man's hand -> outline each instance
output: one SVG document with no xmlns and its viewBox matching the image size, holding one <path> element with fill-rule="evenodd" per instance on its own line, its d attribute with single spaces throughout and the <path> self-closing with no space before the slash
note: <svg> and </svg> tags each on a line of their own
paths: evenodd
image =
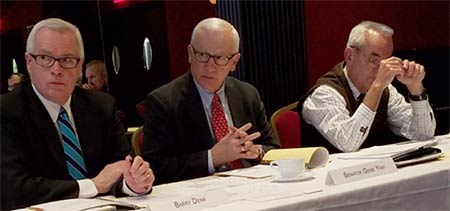
<svg viewBox="0 0 450 211">
<path fill-rule="evenodd" d="M 402 74 L 403 70 L 403 63 L 400 58 L 395 57 L 391 57 L 381 61 L 375 78 L 373 82 L 367 92 L 363 102 L 368 108 L 375 112 L 377 110 L 383 91 L 393 80 L 396 75 Z"/>
<path fill-rule="evenodd" d="M 133 160 L 130 156 L 126 156 L 125 160 L 127 164 L 126 169 L 124 172 L 124 178 L 126 183 L 131 190 L 136 193 L 140 194 L 147 193 L 151 188 L 155 179 L 153 172 L 150 168 L 149 162 L 144 161 L 141 156 L 136 156 Z"/>
<path fill-rule="evenodd" d="M 423 90 L 424 90 L 422 82 L 425 76 L 425 70 L 423 66 L 413 61 L 404 60 L 403 63 L 403 71 L 399 74 L 396 76 L 397 80 L 406 85 L 410 93 L 414 95 L 418 95 L 422 94 Z"/>
<path fill-rule="evenodd" d="M 262 149 L 262 145 L 254 145 L 252 141 L 256 139 L 261 136 L 260 132 L 256 132 L 249 135 L 245 132 L 252 127 L 252 123 L 248 123 L 238 129 L 231 126 L 229 133 L 216 144 L 214 146 L 211 150 L 212 157 L 213 163 L 215 167 L 224 165 L 237 159 L 254 159 L 258 158 Z"/>
<path fill-rule="evenodd" d="M 83 84 L 80 86 L 84 89 L 91 90 L 96 90 L 96 87 L 92 86 L 94 85 L 88 84 Z"/>
<path fill-rule="evenodd" d="M 123 160 L 125 161 L 118 161 L 114 163 L 106 165 L 98 175 L 92 179 L 92 180 L 95 185 L 98 192 L 99 193 L 105 193 L 109 191 L 112 187 L 121 177 L 123 173 L 123 169 L 127 167 L 127 161 Z"/>
<path fill-rule="evenodd" d="M 373 86 L 375 86 L 382 91 L 383 90 L 393 81 L 394 77 L 398 75 L 403 73 L 403 63 L 400 58 L 395 57 L 391 57 L 381 61 L 378 70 L 376 77 L 372 85 Z"/>
</svg>

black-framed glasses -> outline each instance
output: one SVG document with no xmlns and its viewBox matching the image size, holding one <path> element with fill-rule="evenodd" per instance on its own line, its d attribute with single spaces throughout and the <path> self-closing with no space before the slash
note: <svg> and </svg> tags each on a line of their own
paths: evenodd
<svg viewBox="0 0 450 211">
<path fill-rule="evenodd" d="M 72 57 L 64 57 L 56 58 L 48 55 L 42 54 L 38 54 L 36 55 L 29 53 L 30 56 L 34 58 L 37 64 L 44 67 L 52 67 L 57 60 L 60 66 L 61 67 L 67 69 L 75 68 L 78 64 L 81 59 L 80 58 Z"/>
<path fill-rule="evenodd" d="M 352 48 L 357 50 L 362 53 L 363 53 L 363 56 L 367 61 L 368 63 L 373 65 L 377 67 L 380 65 L 381 59 L 378 55 L 372 55 L 372 54 L 367 56 L 367 55 L 362 52 L 360 48 L 355 46 L 349 46 Z"/>
<path fill-rule="evenodd" d="M 197 61 L 202 63 L 206 63 L 211 59 L 209 58 L 213 58 L 214 63 L 219 66 L 226 66 L 229 62 L 237 53 L 237 52 L 228 57 L 227 56 L 217 55 L 212 55 L 208 53 L 204 52 L 197 51 L 193 46 L 191 46 L 194 52 L 194 56 Z"/>
</svg>

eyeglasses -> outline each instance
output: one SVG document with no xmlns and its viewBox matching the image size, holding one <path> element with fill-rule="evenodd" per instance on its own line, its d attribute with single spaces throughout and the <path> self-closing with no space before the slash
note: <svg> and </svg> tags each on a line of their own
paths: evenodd
<svg viewBox="0 0 450 211">
<path fill-rule="evenodd" d="M 363 55 L 369 64 L 371 64 L 377 67 L 380 65 L 381 59 L 379 56 L 375 55 L 372 54 L 368 56 L 363 53 Z M 350 47 L 357 50 L 361 52 L 361 49 L 359 47 L 351 46 Z"/>
<path fill-rule="evenodd" d="M 42 54 L 35 55 L 30 53 L 29 54 L 30 56 L 34 58 L 37 64 L 43 67 L 52 67 L 57 60 L 60 66 L 61 67 L 67 69 L 75 68 L 78 64 L 80 60 L 80 58 L 72 57 L 66 57 L 56 58 L 48 55 Z"/>
<path fill-rule="evenodd" d="M 212 55 L 208 53 L 198 51 L 197 52 L 193 46 L 191 46 L 194 52 L 194 56 L 197 61 L 202 63 L 206 63 L 211 59 L 209 58 L 213 58 L 214 63 L 219 66 L 226 66 L 229 62 L 237 53 L 237 52 L 231 55 L 230 57 L 218 55 Z"/>
</svg>

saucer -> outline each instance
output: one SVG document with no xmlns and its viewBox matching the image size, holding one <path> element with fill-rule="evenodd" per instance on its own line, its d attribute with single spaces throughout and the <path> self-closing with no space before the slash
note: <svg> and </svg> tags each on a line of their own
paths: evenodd
<svg viewBox="0 0 450 211">
<path fill-rule="evenodd" d="M 273 182 L 298 182 L 302 181 L 311 180 L 314 178 L 314 172 L 306 172 L 302 174 L 294 177 L 287 178 L 279 177 L 274 179 Z"/>
</svg>

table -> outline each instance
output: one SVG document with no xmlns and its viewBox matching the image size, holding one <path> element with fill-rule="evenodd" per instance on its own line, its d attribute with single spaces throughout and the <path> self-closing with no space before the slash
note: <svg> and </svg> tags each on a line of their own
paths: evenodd
<svg viewBox="0 0 450 211">
<path fill-rule="evenodd" d="M 316 187 L 320 192 L 301 194 L 300 195 L 278 199 L 265 201 L 256 201 L 244 200 L 236 201 L 208 209 L 209 210 L 215 210 L 233 211 L 242 210 L 343 210 L 450 210 L 450 135 L 442 136 L 438 144 L 441 149 L 445 152 L 445 158 L 430 162 L 399 168 L 398 172 L 340 185 L 336 186 L 329 186 L 325 185 L 325 180 L 328 170 L 354 162 L 353 160 L 345 160 L 339 159 L 340 154 L 330 155 L 331 161 L 327 166 L 312 170 L 317 174 L 314 180 L 295 183 L 276 184 L 286 188 L 310 189 L 314 192 L 312 188 Z M 169 191 L 174 188 L 179 188 L 188 183 L 192 183 L 192 181 L 185 181 L 175 185 L 173 184 L 157 186 L 154 188 L 158 192 Z M 262 181 L 260 185 L 263 186 L 271 181 Z"/>
<path fill-rule="evenodd" d="M 339 185 L 325 185 L 325 179 L 329 170 L 366 162 L 364 159 L 349 159 L 349 155 L 356 155 L 369 152 L 384 151 L 390 146 L 375 147 L 362 150 L 353 154 L 346 153 L 334 154 L 330 156 L 330 162 L 324 167 L 313 169 L 308 173 L 314 174 L 314 178 L 310 180 L 288 183 L 279 183 L 273 182 L 273 178 L 278 176 L 276 170 L 264 165 L 260 165 L 253 168 L 263 172 L 271 172 L 275 177 L 256 179 L 251 179 L 239 177 L 222 177 L 212 176 L 179 182 L 155 186 L 152 194 L 136 198 L 129 197 L 121 198 L 108 197 L 111 199 L 150 207 L 152 211 L 167 210 L 167 205 L 178 198 L 187 198 L 201 194 L 226 193 L 227 197 L 221 198 L 217 206 L 210 206 L 203 209 L 212 211 L 267 210 L 396 210 L 450 210 L 450 135 L 435 137 L 439 148 L 444 152 L 444 156 L 438 160 L 399 168 L 397 172 Z M 392 147 L 407 147 L 414 143 L 399 145 L 392 145 Z M 190 210 L 181 208 L 172 210 Z"/>
</svg>

